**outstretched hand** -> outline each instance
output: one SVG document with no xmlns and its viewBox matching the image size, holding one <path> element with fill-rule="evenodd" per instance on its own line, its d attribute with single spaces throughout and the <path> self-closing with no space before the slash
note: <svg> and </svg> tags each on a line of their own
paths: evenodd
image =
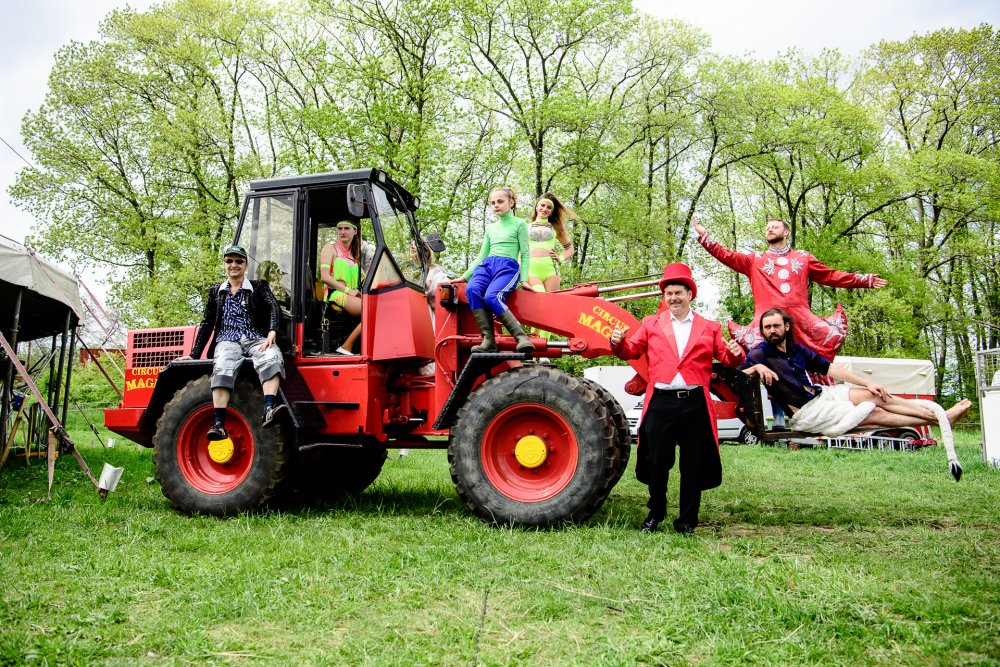
<svg viewBox="0 0 1000 667">
<path fill-rule="evenodd" d="M 882 288 L 887 286 L 888 282 L 886 279 L 882 278 L 876 274 L 872 280 L 872 288 Z"/>
<path fill-rule="evenodd" d="M 691 220 L 692 226 L 696 233 L 700 236 L 706 233 L 707 229 L 700 223 L 698 221 L 696 215 L 692 215 Z"/>
</svg>

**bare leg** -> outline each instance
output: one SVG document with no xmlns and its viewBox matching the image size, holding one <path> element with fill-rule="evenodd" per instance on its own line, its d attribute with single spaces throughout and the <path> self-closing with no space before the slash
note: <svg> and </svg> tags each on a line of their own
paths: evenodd
<svg viewBox="0 0 1000 667">
<path fill-rule="evenodd" d="M 276 373 L 273 377 L 267 380 L 262 383 L 263 395 L 276 395 L 280 383 L 281 375 Z"/>
<path fill-rule="evenodd" d="M 953 425 L 966 414 L 973 404 L 969 399 L 964 399 L 946 411 L 950 424 Z"/>
<path fill-rule="evenodd" d="M 545 279 L 544 283 L 544 287 L 546 292 L 551 292 L 559 290 L 561 280 L 559 274 L 552 276 Z"/>
<path fill-rule="evenodd" d="M 886 427 L 929 426 L 938 426 L 938 419 L 932 414 L 932 419 L 926 419 L 890 412 L 877 406 L 864 421 L 859 424 L 857 428 Z M 946 411 L 949 421 L 952 425 L 968 412 L 972 404 L 968 399 L 965 399 Z"/>
<path fill-rule="evenodd" d="M 529 275 L 528 279 L 528 283 L 530 287 L 531 287 L 537 291 L 537 287 L 541 286 L 544 291 L 544 284 L 538 277 L 533 275 Z"/>
<path fill-rule="evenodd" d="M 936 417 L 932 411 L 909 400 L 891 396 L 886 400 L 882 399 L 865 389 L 851 388 L 850 394 L 851 401 L 855 406 L 865 401 L 874 402 L 876 406 L 884 411 L 906 416 L 917 417 L 932 423 L 936 423 Z"/>
<path fill-rule="evenodd" d="M 913 427 L 937 424 L 937 419 L 929 420 L 920 418 L 886 411 L 880 407 L 876 407 L 865 420 L 858 424 L 857 428 L 890 427 Z"/>
<path fill-rule="evenodd" d="M 362 327 L 360 323 L 359 323 L 347 338 L 344 342 L 342 346 L 345 350 L 352 351 L 355 343 L 360 335 Z"/>
<path fill-rule="evenodd" d="M 213 405 L 214 408 L 226 408 L 230 397 L 230 390 L 223 387 L 217 387 L 212 389 Z"/>
</svg>

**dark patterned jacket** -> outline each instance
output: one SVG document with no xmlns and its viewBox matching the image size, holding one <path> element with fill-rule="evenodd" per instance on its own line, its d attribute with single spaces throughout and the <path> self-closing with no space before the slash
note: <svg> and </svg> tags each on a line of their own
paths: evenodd
<svg viewBox="0 0 1000 667">
<path fill-rule="evenodd" d="M 221 330 L 225 299 L 241 296 L 242 290 L 235 295 L 232 294 L 227 280 L 224 284 L 226 288 L 220 290 L 220 285 L 216 283 L 208 289 L 205 310 L 190 354 L 193 359 L 199 359 L 212 332 Z M 265 336 L 271 331 L 278 331 L 280 308 L 267 282 L 263 280 L 249 280 L 253 288 L 252 295 L 245 303 L 250 319 L 254 324 L 255 328 Z M 209 358 L 213 355 L 215 343 L 214 339 L 208 351 Z"/>
</svg>

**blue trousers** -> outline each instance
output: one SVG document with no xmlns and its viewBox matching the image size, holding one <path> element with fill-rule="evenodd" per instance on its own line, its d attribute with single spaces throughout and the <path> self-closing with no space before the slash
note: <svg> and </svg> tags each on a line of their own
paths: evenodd
<svg viewBox="0 0 1000 667">
<path fill-rule="evenodd" d="M 517 287 L 520 281 L 520 269 L 517 259 L 495 256 L 491 256 L 484 259 L 474 270 L 467 284 L 466 294 L 470 307 L 474 310 L 487 307 L 496 315 L 500 315 L 508 309 L 505 303 L 506 296 Z"/>
</svg>

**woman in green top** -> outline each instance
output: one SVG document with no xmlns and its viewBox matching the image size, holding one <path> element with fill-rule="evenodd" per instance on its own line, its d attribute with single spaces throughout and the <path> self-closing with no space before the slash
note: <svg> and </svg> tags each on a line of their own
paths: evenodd
<svg viewBox="0 0 1000 667">
<path fill-rule="evenodd" d="M 486 227 L 482 248 L 478 257 L 457 282 L 468 280 L 466 296 L 483 337 L 483 343 L 472 348 L 472 352 L 491 352 L 497 350 L 494 338 L 493 319 L 494 314 L 515 338 L 517 352 L 531 352 L 534 347 L 523 328 L 505 304 L 506 295 L 521 285 L 527 286 L 529 255 L 529 246 L 527 224 L 523 219 L 515 217 L 516 198 L 510 187 L 500 187 L 491 191 L 489 203 L 498 220 Z"/>
<path fill-rule="evenodd" d="M 576 215 L 567 209 L 554 194 L 546 192 L 536 202 L 529 226 L 530 259 L 528 283 L 536 291 L 552 292 L 558 290 L 560 286 L 559 265 L 571 258 L 574 252 L 572 241 L 569 236 L 566 226 L 568 219 L 578 219 Z"/>
<path fill-rule="evenodd" d="M 338 240 L 324 245 L 321 254 L 321 280 L 325 285 L 324 299 L 334 311 L 344 311 L 353 316 L 360 318 L 362 310 L 360 283 L 360 241 L 356 223 L 350 220 L 341 220 L 336 227 Z M 344 355 L 354 354 L 352 348 L 360 335 L 361 327 L 360 321 L 336 353 Z"/>
</svg>

